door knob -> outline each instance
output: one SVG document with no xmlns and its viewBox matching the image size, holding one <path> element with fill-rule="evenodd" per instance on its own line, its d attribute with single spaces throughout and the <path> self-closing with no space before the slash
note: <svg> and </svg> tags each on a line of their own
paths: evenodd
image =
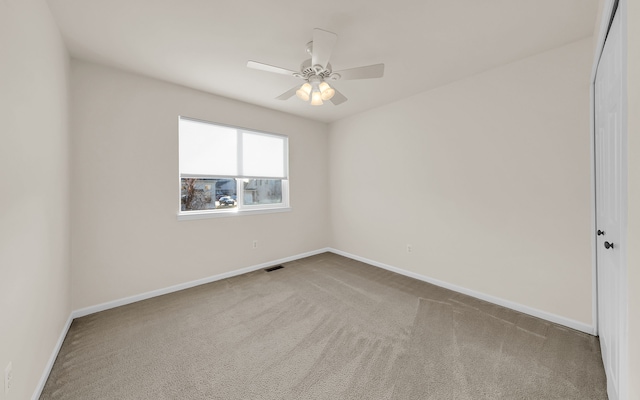
<svg viewBox="0 0 640 400">
<path fill-rule="evenodd" d="M 597 234 L 598 236 L 606 234 L 605 233 L 605 232 L 601 230 L 597 230 Z"/>
<path fill-rule="evenodd" d="M 614 247 L 614 243 L 610 243 L 606 241 L 604 243 L 604 247 L 607 249 L 613 249 Z"/>
</svg>

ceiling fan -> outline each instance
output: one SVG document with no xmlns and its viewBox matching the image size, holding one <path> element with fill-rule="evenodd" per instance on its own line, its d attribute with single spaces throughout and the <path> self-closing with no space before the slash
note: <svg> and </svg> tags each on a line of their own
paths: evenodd
<svg viewBox="0 0 640 400">
<path fill-rule="evenodd" d="M 247 67 L 264 71 L 282 74 L 300 78 L 306 81 L 300 86 L 294 87 L 276 98 L 280 100 L 287 100 L 295 94 L 303 101 L 310 101 L 310 105 L 322 105 L 324 101 L 330 100 L 335 106 L 347 101 L 346 97 L 326 82 L 328 80 L 345 80 L 379 78 L 384 75 L 384 64 L 378 64 L 342 70 L 334 72 L 329 61 L 333 48 L 337 40 L 337 34 L 316 28 L 313 32 L 313 40 L 306 45 L 306 52 L 312 57 L 301 64 L 299 72 L 254 61 L 248 61 Z"/>
</svg>

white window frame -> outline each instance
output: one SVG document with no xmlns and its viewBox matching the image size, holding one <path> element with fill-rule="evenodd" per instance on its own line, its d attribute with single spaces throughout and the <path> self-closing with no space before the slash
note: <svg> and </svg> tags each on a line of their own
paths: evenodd
<svg viewBox="0 0 640 400">
<path fill-rule="evenodd" d="M 271 213 L 287 212 L 291 210 L 289 199 L 289 153 L 288 136 L 230 125 L 217 123 L 183 116 L 179 116 L 178 121 L 178 127 L 181 119 L 228 128 L 235 129 L 238 142 L 237 150 L 237 160 L 239 172 L 241 169 L 243 154 L 242 143 L 243 139 L 241 134 L 246 133 L 262 135 L 282 138 L 284 147 L 283 162 L 284 172 L 285 178 L 264 177 L 256 176 L 243 176 L 241 172 L 236 176 L 228 176 L 188 174 L 188 177 L 207 179 L 236 179 L 236 185 L 237 207 L 232 209 L 196 210 L 182 211 L 181 197 L 182 183 L 181 179 L 183 178 L 179 167 L 178 170 L 178 212 L 177 216 L 178 220 L 186 220 L 238 216 Z M 270 179 L 281 180 L 282 188 L 282 202 L 273 204 L 244 205 L 244 181 L 248 179 Z"/>
</svg>

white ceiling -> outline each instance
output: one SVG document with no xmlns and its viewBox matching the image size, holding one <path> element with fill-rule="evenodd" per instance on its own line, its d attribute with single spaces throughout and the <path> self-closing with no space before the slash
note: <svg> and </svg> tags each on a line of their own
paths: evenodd
<svg viewBox="0 0 640 400">
<path fill-rule="evenodd" d="M 330 122 L 556 47 L 590 36 L 594 29 L 598 0 L 323 0 L 48 0 L 72 56 L 124 69 L 208 92 L 321 121 Z M 319 107 L 310 106 L 294 97 L 286 101 L 275 100 L 276 96 L 302 82 L 295 78 L 246 68 L 247 60 L 254 60 L 294 70 L 306 59 L 305 46 L 311 39 L 313 27 L 336 32 L 338 40 L 331 58 L 332 69 L 337 70 L 385 62 L 385 76 L 381 79 L 335 82 L 335 86 L 350 100 L 338 106 L 328 103 Z"/>
</svg>

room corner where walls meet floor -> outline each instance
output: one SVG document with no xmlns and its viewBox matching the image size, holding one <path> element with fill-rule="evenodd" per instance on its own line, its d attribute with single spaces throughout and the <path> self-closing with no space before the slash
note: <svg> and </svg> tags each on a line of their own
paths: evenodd
<svg viewBox="0 0 640 400">
<path fill-rule="evenodd" d="M 73 320 L 79 318 L 129 304 L 195 287 L 209 283 L 245 274 L 276 265 L 284 264 L 328 252 L 402 275 L 475 298 L 557 324 L 594 336 L 595 328 L 586 324 L 539 310 L 454 285 L 379 262 L 333 248 L 320 249 L 251 266 L 161 289 L 72 311 L 62 331 L 33 397 L 34 400 L 39 398 Z"/>
</svg>

